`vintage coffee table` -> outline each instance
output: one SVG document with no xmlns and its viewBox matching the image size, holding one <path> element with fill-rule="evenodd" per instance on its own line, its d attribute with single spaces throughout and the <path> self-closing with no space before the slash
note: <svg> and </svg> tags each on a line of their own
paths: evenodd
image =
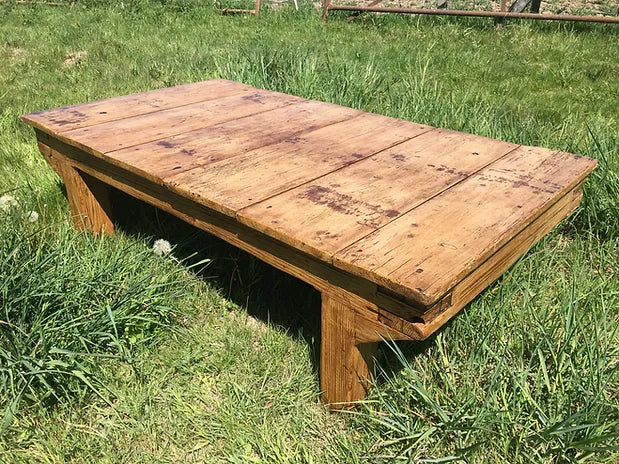
<svg viewBox="0 0 619 464">
<path fill-rule="evenodd" d="M 548 149 L 523 146 L 419 124 L 265 90 L 225 80 L 202 82 L 24 115 L 23 120 L 34 127 L 41 152 L 64 181 L 76 226 L 96 233 L 113 231 L 113 217 L 108 192 L 111 186 L 173 214 L 314 286 L 322 293 L 321 387 L 324 400 L 337 409 L 363 397 L 377 343 L 383 339 L 422 340 L 432 334 L 499 276 L 533 244 L 575 209 L 581 200 L 581 185 L 596 164 L 594 160 Z"/>
</svg>

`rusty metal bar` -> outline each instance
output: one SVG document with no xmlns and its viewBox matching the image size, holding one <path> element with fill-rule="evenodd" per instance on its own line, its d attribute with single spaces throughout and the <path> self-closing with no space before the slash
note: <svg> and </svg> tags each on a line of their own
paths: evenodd
<svg viewBox="0 0 619 464">
<path fill-rule="evenodd" d="M 353 21 L 357 17 L 363 14 L 363 12 L 354 12 L 356 13 L 347 17 L 347 21 Z M 383 0 L 373 0 L 373 1 L 366 5 L 364 6 L 371 7 L 380 4 Z"/>
<path fill-rule="evenodd" d="M 325 6 L 323 10 L 323 20 L 325 20 L 329 11 L 354 11 L 384 13 L 414 14 L 479 17 L 527 19 L 565 21 L 578 21 L 619 24 L 619 17 L 607 16 L 586 16 L 562 14 L 517 13 L 505 11 L 490 11 L 430 9 L 414 8 L 367 7 L 360 6 L 336 5 L 331 5 L 329 0 L 325 0 Z"/>
</svg>

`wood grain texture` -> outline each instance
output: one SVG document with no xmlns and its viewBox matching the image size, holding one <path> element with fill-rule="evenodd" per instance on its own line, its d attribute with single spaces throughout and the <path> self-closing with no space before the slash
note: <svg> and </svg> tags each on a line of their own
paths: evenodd
<svg viewBox="0 0 619 464">
<path fill-rule="evenodd" d="M 219 124 L 133 147 L 104 154 L 111 161 L 130 166 L 153 180 L 165 179 L 196 168 L 206 176 L 210 174 L 214 164 L 259 148 L 268 146 L 292 137 L 296 139 L 304 134 L 361 115 L 360 111 L 335 105 L 312 101 L 306 101 Z M 228 176 L 243 168 L 246 160 L 240 163 L 233 162 L 224 168 L 215 169 L 213 173 L 216 181 L 223 175 Z M 269 151 L 263 150 L 249 155 L 249 161 L 254 160 L 260 153 Z"/>
<path fill-rule="evenodd" d="M 419 331 L 421 340 L 429 337 L 489 285 L 497 279 L 513 264 L 526 253 L 529 248 L 549 232 L 559 223 L 570 215 L 578 206 L 582 198 L 582 183 L 561 198 L 482 264 L 474 270 L 454 287 L 449 295 L 449 304 L 442 308 L 432 309 L 422 315 L 423 321 L 411 324 Z M 412 327 L 406 327 L 409 332 Z"/>
<path fill-rule="evenodd" d="M 297 97 L 256 89 L 251 92 L 201 102 L 163 110 L 67 131 L 57 135 L 58 138 L 98 156 L 104 153 L 158 140 L 263 112 L 300 102 L 305 100 Z"/>
<path fill-rule="evenodd" d="M 102 123 L 126 118 L 199 102 L 250 92 L 256 89 L 249 86 L 229 80 L 215 79 L 207 81 L 161 89 L 74 105 L 24 115 L 22 119 L 29 124 L 51 134 L 57 134 Z"/>
<path fill-rule="evenodd" d="M 238 216 L 241 221 L 256 229 L 323 259 L 329 260 L 335 253 L 399 217 L 440 192 L 461 181 L 476 171 L 515 149 L 517 145 L 453 131 L 435 129 L 424 133 L 414 138 L 270 199 L 239 211 Z"/>
<path fill-rule="evenodd" d="M 365 396 L 368 385 L 367 380 L 372 377 L 374 368 L 374 359 L 377 348 L 377 343 L 357 344 L 355 336 L 356 322 L 355 314 L 346 304 L 341 302 L 327 293 L 322 294 L 321 332 L 320 383 L 323 401 L 328 404 L 334 410 L 349 408 L 356 402 Z"/>
<path fill-rule="evenodd" d="M 86 173 L 78 171 L 71 163 L 67 162 L 66 158 L 43 144 L 39 143 L 39 149 L 49 163 L 60 176 L 64 182 L 74 225 L 79 230 L 87 230 L 96 235 L 103 234 L 111 234 L 114 230 L 112 208 L 109 195 L 110 191 L 109 185 Z"/>
<path fill-rule="evenodd" d="M 595 166 L 595 161 L 570 154 L 532 147 L 521 147 L 491 165 L 340 252 L 333 258 L 336 266 L 362 276 L 428 306 L 433 304 L 456 284 L 528 225 L 546 209 L 582 181 Z"/>
<path fill-rule="evenodd" d="M 214 165 L 208 165 L 164 179 L 167 183 L 185 194 L 210 207 L 226 214 L 233 215 L 242 208 L 310 181 L 335 170 L 352 165 L 375 153 L 415 137 L 431 129 L 430 127 L 371 114 L 363 114 L 347 120 L 289 138 L 278 144 L 255 150 Z"/>
</svg>

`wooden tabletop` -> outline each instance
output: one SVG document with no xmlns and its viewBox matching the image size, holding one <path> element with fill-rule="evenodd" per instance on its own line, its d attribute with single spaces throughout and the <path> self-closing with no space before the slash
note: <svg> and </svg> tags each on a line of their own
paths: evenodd
<svg viewBox="0 0 619 464">
<path fill-rule="evenodd" d="M 549 208 L 579 185 L 596 164 L 594 160 L 553 150 L 518 145 L 469 134 L 446 130 L 265 90 L 225 80 L 208 81 L 45 111 L 24 116 L 25 121 L 55 138 L 162 185 L 332 265 L 374 282 L 425 307 L 431 306 Z"/>
</svg>

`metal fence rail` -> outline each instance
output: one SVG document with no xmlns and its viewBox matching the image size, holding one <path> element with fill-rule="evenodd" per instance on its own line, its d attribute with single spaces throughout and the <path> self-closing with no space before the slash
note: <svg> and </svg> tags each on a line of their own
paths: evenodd
<svg viewBox="0 0 619 464">
<path fill-rule="evenodd" d="M 619 17 L 615 16 L 603 16 L 563 14 L 528 13 L 507 11 L 462 10 L 438 9 L 416 8 L 386 7 L 375 6 L 379 3 L 375 1 L 366 6 L 346 5 L 333 5 L 330 0 L 323 0 L 323 21 L 326 21 L 329 11 L 336 11 L 390 13 L 432 15 L 459 16 L 478 17 L 487 17 L 499 19 L 509 19 L 507 18 L 563 21 L 578 21 L 604 23 L 619 23 Z"/>
</svg>

